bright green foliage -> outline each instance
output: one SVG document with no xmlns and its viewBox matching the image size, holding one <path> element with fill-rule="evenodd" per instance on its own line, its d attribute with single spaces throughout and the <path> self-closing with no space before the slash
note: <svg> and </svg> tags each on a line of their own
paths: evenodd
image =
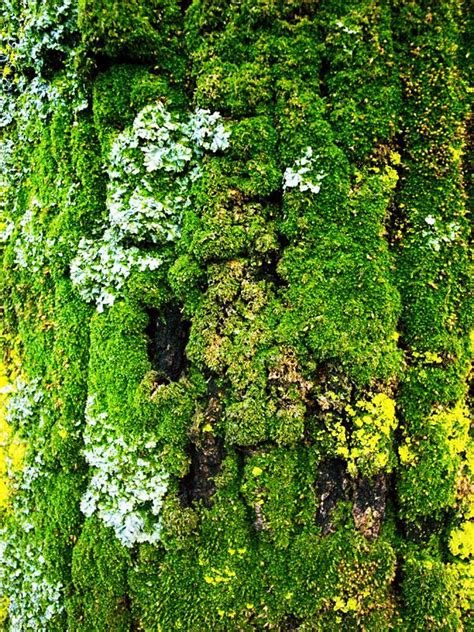
<svg viewBox="0 0 474 632">
<path fill-rule="evenodd" d="M 5 555 L 0 545 L 0 617 L 6 630 L 22 629 L 124 632 L 268 630 L 466 631 L 472 629 L 474 465 L 467 406 L 472 311 L 469 300 L 465 165 L 468 94 L 465 72 L 469 24 L 465 0 L 191 0 L 55 0 L 27 4 L 15 0 L 0 8 L 2 55 L 6 63 L 0 77 L 0 235 L 2 315 L 0 343 L 13 377 L 20 374 L 27 393 L 40 393 L 31 413 L 21 396 L 15 400 L 26 450 L 23 473 L 10 471 L 11 513 L 0 514 L 0 540 L 9 540 Z M 173 196 L 174 206 L 156 234 L 122 230 L 119 247 L 160 259 L 160 266 L 135 266 L 112 301 L 97 310 L 81 298 L 73 271 L 81 247 L 105 244 L 113 205 L 123 212 L 135 192 Z M 156 111 L 182 126 L 193 117 L 222 122 L 221 143 L 205 150 L 205 126 L 197 123 L 165 147 L 185 161 L 186 191 L 178 190 L 181 172 L 163 167 L 160 151 L 136 119 Z M 127 480 L 140 478 L 140 460 L 162 483 L 154 515 L 148 489 L 136 479 L 129 488 L 146 495 L 127 506 Z M 112 496 L 114 475 L 121 504 L 113 513 L 93 504 L 106 487 Z M 27 585 L 29 596 L 20 608 L 17 597 Z M 19 576 L 5 575 L 5 568 L 23 568 Z M 183 159 L 193 142 L 193 163 Z M 141 157 L 138 172 L 127 157 Z M 48 593 L 53 604 L 34 604 Z M 120 153 L 120 176 L 111 168 Z M 29 574 L 38 572 L 35 591 Z M 120 471 L 111 470 L 120 453 Z"/>
</svg>

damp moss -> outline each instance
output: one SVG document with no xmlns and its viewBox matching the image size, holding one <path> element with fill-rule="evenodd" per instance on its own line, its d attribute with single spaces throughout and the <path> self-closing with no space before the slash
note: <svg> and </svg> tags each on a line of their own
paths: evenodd
<svg viewBox="0 0 474 632">
<path fill-rule="evenodd" d="M 456 602 L 455 578 L 448 568 L 439 561 L 428 556 L 409 557 L 404 566 L 402 588 L 407 610 L 407 619 L 413 629 L 420 630 L 426 629 L 427 625 L 436 630 L 458 630 L 461 626 L 460 610 Z"/>
</svg>

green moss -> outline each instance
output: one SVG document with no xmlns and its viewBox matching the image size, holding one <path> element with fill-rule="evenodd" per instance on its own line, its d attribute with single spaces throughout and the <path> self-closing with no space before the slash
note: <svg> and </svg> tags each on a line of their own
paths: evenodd
<svg viewBox="0 0 474 632">
<path fill-rule="evenodd" d="M 158 375 L 154 372 L 148 372 L 140 384 L 133 404 L 138 418 L 142 419 L 143 428 L 152 431 L 157 439 L 163 447 L 162 454 L 163 465 L 168 472 L 177 476 L 184 476 L 187 472 L 189 459 L 186 451 L 188 444 L 190 430 L 198 415 L 199 403 L 207 391 L 206 384 L 200 375 L 196 374 L 189 378 L 183 378 L 179 381 L 168 384 L 161 383 Z"/>
<path fill-rule="evenodd" d="M 54 474 L 42 482 L 42 488 L 36 491 L 37 505 L 36 527 L 42 533 L 45 557 L 56 575 L 65 585 L 67 593 L 71 588 L 71 565 L 73 548 L 78 538 L 82 526 L 83 518 L 79 508 L 80 499 L 84 488 L 84 482 L 82 473 L 69 473 L 62 471 L 54 470 Z"/>
<path fill-rule="evenodd" d="M 463 407 L 458 406 L 452 410 L 442 410 L 432 415 L 423 426 L 423 435 L 409 435 L 404 445 L 400 447 L 400 454 L 405 467 L 401 468 L 398 488 L 403 512 L 410 521 L 420 516 L 429 516 L 433 518 L 440 515 L 442 511 L 454 506 L 457 498 L 457 486 L 461 463 L 461 454 L 466 451 L 469 429 L 469 420 Z"/>
<path fill-rule="evenodd" d="M 205 279 L 205 272 L 194 257 L 185 254 L 176 258 L 170 267 L 168 274 L 168 282 L 175 297 L 182 303 L 186 315 L 190 316 L 196 312 L 202 299 L 202 286 Z"/>
<path fill-rule="evenodd" d="M 132 123 L 136 113 L 149 103 L 157 100 L 165 101 L 168 109 L 185 105 L 184 97 L 179 88 L 170 87 L 170 81 L 161 74 L 154 73 L 152 66 L 122 63 L 113 65 L 99 74 L 94 82 L 93 89 L 94 118 L 95 128 L 101 141 L 104 158 L 108 153 L 114 135 Z"/>
<path fill-rule="evenodd" d="M 401 97 L 401 91 L 392 41 L 391 12 L 388 4 L 369 0 L 361 2 L 343 2 L 329 0 L 318 15 L 325 38 L 324 54 L 327 66 L 325 79 L 327 83 L 329 116 L 336 140 L 348 155 L 358 163 L 365 161 L 380 147 L 393 139 L 398 121 Z M 368 71 L 372 80 L 366 80 Z"/>
<path fill-rule="evenodd" d="M 313 483 L 313 473 L 317 460 L 313 451 L 305 449 L 296 448 L 289 450 L 256 451 L 246 462 L 242 487 L 242 491 L 252 513 L 254 525 L 262 534 L 262 542 L 268 541 L 278 548 L 287 548 L 297 532 L 312 519 L 316 511 L 313 494 L 307 494 Z"/>
<path fill-rule="evenodd" d="M 349 373 L 358 381 L 367 381 L 373 376 L 387 378 L 397 368 L 398 356 L 392 335 L 396 327 L 399 305 L 398 296 L 386 278 L 386 266 L 374 255 L 362 250 L 361 244 L 336 230 L 321 238 L 311 249 L 311 257 L 303 244 L 287 250 L 279 265 L 280 273 L 290 286 L 287 292 L 287 300 L 291 307 L 283 317 L 279 330 L 279 337 L 284 340 L 301 341 L 322 361 L 337 359 L 343 363 Z"/>
<path fill-rule="evenodd" d="M 397 613 L 395 602 L 389 587 L 395 572 L 395 553 L 387 542 L 378 542 L 371 546 L 352 533 L 346 528 L 328 537 L 319 544 L 318 539 L 308 534 L 303 534 L 295 540 L 295 549 L 291 555 L 290 570 L 294 582 L 293 611 L 297 616 L 323 629 L 336 629 L 337 624 L 348 629 L 356 629 L 361 626 L 376 630 L 376 625 L 381 625 L 381 629 L 390 628 Z"/>
<path fill-rule="evenodd" d="M 197 104 L 202 107 L 212 108 L 214 103 L 218 102 L 223 113 L 235 116 L 263 113 L 267 110 L 272 97 L 271 82 L 271 76 L 269 70 L 259 62 L 250 62 L 239 64 L 212 59 L 201 66 L 199 73 L 196 79 L 197 89 Z"/>
<path fill-rule="evenodd" d="M 152 368 L 147 355 L 147 341 L 145 333 L 148 319 L 143 308 L 136 303 L 121 301 L 102 314 L 95 313 L 91 321 L 90 363 L 88 385 L 89 394 L 95 393 L 104 410 L 108 411 L 110 421 L 119 431 L 140 432 L 143 428 L 136 425 L 138 413 L 133 414 L 135 397 L 140 384 L 146 373 Z"/>
<path fill-rule="evenodd" d="M 257 198 L 266 198 L 278 192 L 281 186 L 282 177 L 277 160 L 277 133 L 273 126 L 271 118 L 267 116 L 256 116 L 230 123 L 231 145 L 224 158 L 219 161 L 219 166 L 222 171 L 220 177 L 213 173 L 211 177 L 225 180 L 228 187 L 238 189 L 242 195 Z M 209 185 L 205 189 L 209 196 Z"/>
<path fill-rule="evenodd" d="M 86 522 L 73 552 L 72 565 L 72 579 L 74 591 L 67 603 L 68 625 L 72 631 L 87 629 L 99 632 L 106 629 L 118 632 L 129 630 L 130 622 L 127 593 L 127 570 L 131 562 L 129 553 L 97 519 L 91 518 Z"/>
<path fill-rule="evenodd" d="M 103 159 L 101 153 L 97 151 L 98 139 L 97 131 L 93 124 L 92 118 L 89 113 L 85 113 L 78 120 L 71 133 L 71 166 L 77 178 L 77 183 L 71 204 L 65 205 L 63 211 L 69 215 L 70 219 L 68 226 L 76 232 L 86 233 L 93 227 L 95 223 L 103 217 L 105 207 L 106 183 L 103 172 Z"/>
<path fill-rule="evenodd" d="M 210 159 L 206 165 L 205 171 L 198 185 L 196 207 L 202 210 L 196 227 L 192 212 L 185 218 L 184 233 L 188 231 L 188 222 L 192 225 L 190 251 L 198 260 L 211 261 L 219 260 L 226 261 L 242 256 L 249 252 L 256 252 L 262 255 L 276 250 L 278 243 L 271 220 L 272 209 L 270 205 L 247 199 L 244 193 L 232 186 L 237 178 L 228 177 L 224 170 L 228 164 L 217 159 Z M 242 178 L 245 187 L 255 189 L 258 176 L 251 178 Z M 232 172 L 239 176 L 239 164 L 231 166 Z M 248 174 L 251 167 L 247 164 L 243 167 Z"/>
<path fill-rule="evenodd" d="M 70 282 L 65 280 L 56 284 L 55 319 L 55 338 L 48 369 L 48 377 L 57 394 L 56 407 L 58 411 L 57 420 L 51 432 L 51 455 L 59 459 L 63 466 L 74 471 L 78 466 L 78 451 L 82 444 L 80 433 L 87 394 L 87 368 L 89 357 L 89 328 L 90 308 L 81 301 L 73 290 Z"/>
<path fill-rule="evenodd" d="M 461 6 L 453 0 L 427 2 L 216 0 L 128 2 L 79 0 L 81 42 L 68 72 L 78 71 L 89 101 L 88 109 L 74 110 L 61 54 L 44 58 L 45 74 L 64 97 L 16 129 L 13 122 L 0 135 L 14 141 L 15 183 L 0 183 L 0 212 L 10 212 L 18 228 L 2 251 L 2 336 L 26 377 L 40 377 L 46 393 L 42 422 L 33 427 L 31 453 L 40 447 L 48 477 L 35 481 L 31 493 L 32 534 L 44 543 L 48 574 L 62 583 L 70 630 L 341 630 L 469 630 L 469 567 L 458 555 L 468 554 L 468 427 L 464 411 L 470 351 L 466 334 L 472 322 L 467 279 L 467 222 L 461 165 L 467 96 L 460 63 Z M 181 238 L 160 248 L 165 264 L 157 271 L 131 273 L 116 304 L 100 313 L 83 303 L 69 280 L 69 265 L 81 237 L 93 236 L 106 215 L 107 174 L 103 171 L 113 141 L 143 107 L 158 100 L 180 115 L 196 106 L 220 112 L 231 135 L 228 150 L 203 159 L 202 176 L 191 185 L 192 204 L 183 210 Z M 169 475 L 160 543 L 127 549 L 96 517 L 84 521 L 79 507 L 88 474 L 82 456 L 85 400 L 94 394 L 114 433 L 130 439 L 153 433 L 162 464 Z M 182 313 L 190 332 L 183 373 L 173 381 L 155 366 L 153 323 L 169 309 Z M 45 234 L 36 256 L 44 265 L 19 266 L 15 246 L 20 218 L 34 206 L 34 227 Z M 356 504 L 377 502 L 386 514 L 378 536 L 370 541 L 354 527 Z M 308 178 L 320 178 L 318 192 L 287 181 L 309 149 L 313 150 Z M 394 474 L 381 498 L 361 498 L 361 481 Z M 340 459 L 343 482 L 332 481 L 321 498 L 320 477 L 327 459 Z M 322 503 L 334 501 L 329 536 L 317 523 Z M 16 78 L 28 62 L 24 60 L 12 72 Z M 65 629 L 65 621 L 54 621 L 50 629 Z"/>
<path fill-rule="evenodd" d="M 84 45 L 92 54 L 100 54 L 107 57 L 144 61 L 160 60 L 160 66 L 179 75 L 179 41 L 178 37 L 181 26 L 181 17 L 178 3 L 173 0 L 153 0 L 145 4 L 137 1 L 125 3 L 120 0 L 103 0 L 93 2 L 89 0 L 80 0 L 78 4 L 78 23 Z"/>
<path fill-rule="evenodd" d="M 404 517 L 423 531 L 426 521 L 451 516 L 458 502 L 465 437 L 460 406 L 453 408 L 464 399 L 468 356 L 467 334 L 469 325 L 465 316 L 467 308 L 465 203 L 460 169 L 461 131 L 465 111 L 466 89 L 456 65 L 456 50 L 458 43 L 458 9 L 453 2 L 442 2 L 435 13 L 429 14 L 424 4 L 399 6 L 394 14 L 406 110 L 403 119 L 404 148 L 404 177 L 397 201 L 399 205 L 397 275 L 403 306 L 402 315 L 404 342 L 410 352 L 399 399 L 406 425 L 405 440 L 399 449 L 402 463 L 399 474 L 398 491 Z M 449 586 L 453 581 L 444 567 L 421 556 L 408 564 L 404 594 L 414 629 L 423 629 L 429 620 L 433 629 L 459 629 L 460 619 Z"/>
<path fill-rule="evenodd" d="M 440 562 L 427 556 L 409 557 L 404 566 L 402 589 L 407 612 L 407 620 L 414 631 L 427 629 L 452 631 L 459 630 L 461 626 L 459 609 L 456 603 L 455 579 L 446 566 Z"/>
</svg>

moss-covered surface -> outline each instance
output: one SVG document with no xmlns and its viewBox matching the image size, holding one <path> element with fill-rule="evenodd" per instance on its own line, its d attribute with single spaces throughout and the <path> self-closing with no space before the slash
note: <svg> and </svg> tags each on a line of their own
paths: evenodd
<svg viewBox="0 0 474 632">
<path fill-rule="evenodd" d="M 13 2 L 0 9 L 4 65 L 0 81 L 0 233 L 3 359 L 15 389 L 3 423 L 0 474 L 0 624 L 7 630 L 89 631 L 322 630 L 472 630 L 473 570 L 474 458 L 468 410 L 471 315 L 467 207 L 469 11 L 463 0 L 320 0 L 65 1 Z M 207 119 L 210 142 L 198 140 L 194 116 Z M 147 491 L 139 470 L 156 476 L 156 493 Z M 144 518 L 139 527 L 123 522 L 131 514 Z M 119 523 L 113 498 L 124 511 Z M 103 490 L 91 500 L 95 483 Z"/>
</svg>

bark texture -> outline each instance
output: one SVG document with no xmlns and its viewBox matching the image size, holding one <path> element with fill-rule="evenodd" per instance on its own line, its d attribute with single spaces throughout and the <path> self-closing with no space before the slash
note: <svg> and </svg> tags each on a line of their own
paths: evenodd
<svg viewBox="0 0 474 632">
<path fill-rule="evenodd" d="M 5 629 L 85 632 L 245 630 L 471 630 L 474 539 L 473 447 L 467 410 L 472 318 L 468 271 L 467 160 L 470 156 L 468 81 L 470 25 L 467 2 L 415 0 L 5 0 L 1 14 L 0 133 L 0 234 L 3 362 L 12 393 L 0 400 L 0 617 Z"/>
</svg>

